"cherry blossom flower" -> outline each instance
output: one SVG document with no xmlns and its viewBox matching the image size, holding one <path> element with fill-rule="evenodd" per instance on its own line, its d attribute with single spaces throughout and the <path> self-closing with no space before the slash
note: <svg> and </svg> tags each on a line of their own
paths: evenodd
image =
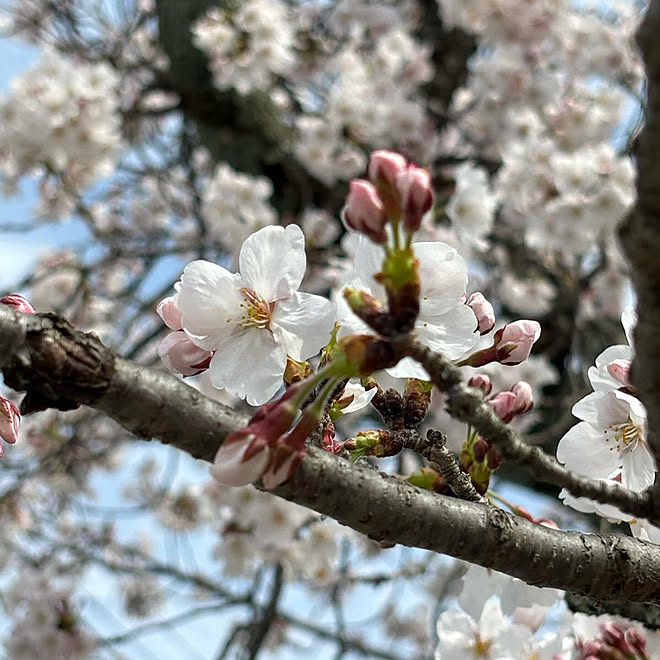
<svg viewBox="0 0 660 660">
<path fill-rule="evenodd" d="M 513 660 L 519 658 L 531 635 L 531 631 L 524 625 L 508 623 L 502 612 L 499 602 L 496 598 L 490 598 L 484 605 L 478 623 L 468 614 L 459 610 L 446 611 L 440 615 L 437 626 L 438 646 L 435 653 L 435 660 L 463 660 L 470 658 L 476 660 Z"/>
<path fill-rule="evenodd" d="M 216 352 L 209 365 L 211 381 L 215 387 L 226 389 L 254 405 L 259 405 L 269 400 L 281 386 L 287 354 L 299 362 L 315 354 L 327 340 L 334 321 L 332 305 L 322 297 L 297 291 L 303 277 L 306 263 L 303 233 L 297 225 L 285 227 L 265 227 L 249 237 L 242 246 L 239 257 L 240 273 L 233 274 L 221 266 L 205 261 L 196 261 L 186 266 L 178 287 L 177 306 L 181 312 L 183 329 L 197 347 Z"/>
<path fill-rule="evenodd" d="M 479 338 L 477 331 L 477 320 L 473 312 L 462 300 L 467 282 L 467 265 L 454 249 L 442 242 L 421 242 L 413 244 L 414 253 L 419 262 L 419 273 L 421 285 L 420 312 L 415 324 L 415 329 L 418 339 L 435 351 L 441 352 L 451 359 L 456 359 L 474 347 Z M 384 303 L 386 296 L 384 287 L 374 280 L 374 275 L 381 270 L 383 250 L 361 236 L 355 253 L 353 277 L 348 287 L 365 291 Z M 351 311 L 341 295 L 337 297 L 338 316 L 342 326 L 339 335 L 369 333 L 370 329 Z M 387 372 L 397 378 L 415 378 L 428 381 L 428 375 L 422 367 L 410 358 L 405 358 Z"/>
<path fill-rule="evenodd" d="M 573 414 L 583 421 L 568 431 L 560 441 L 557 450 L 557 458 L 569 468 L 593 478 L 609 478 L 620 471 L 621 484 L 638 492 L 652 484 L 655 476 L 654 460 L 646 442 L 646 412 L 642 403 L 633 396 L 617 390 L 606 392 L 595 392 L 585 397 L 572 408 Z"/>
</svg>

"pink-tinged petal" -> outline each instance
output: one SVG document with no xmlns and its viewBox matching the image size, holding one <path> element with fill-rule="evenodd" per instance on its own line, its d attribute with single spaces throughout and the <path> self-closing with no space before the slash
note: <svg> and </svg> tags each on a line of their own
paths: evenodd
<svg viewBox="0 0 660 660">
<path fill-rule="evenodd" d="M 296 225 L 290 225 L 285 228 L 274 226 L 264 227 L 247 238 L 240 251 L 239 260 L 240 273 L 247 287 L 253 290 L 266 300 L 271 302 L 290 297 L 298 288 L 303 278 L 306 266 L 305 244 L 303 231 Z"/>
<path fill-rule="evenodd" d="M 498 362 L 505 364 L 516 365 L 526 360 L 530 353 L 532 347 L 539 337 L 541 333 L 541 328 L 538 322 L 530 320 L 519 320 L 505 326 L 496 333 L 495 340 L 495 348 Z"/>
<path fill-rule="evenodd" d="M 14 444 L 18 438 L 18 433 L 21 420 L 21 416 L 18 407 L 11 401 L 0 396 L 0 437 L 10 444 Z"/>
<path fill-rule="evenodd" d="M 298 338 L 300 343 L 295 347 L 298 353 L 294 353 L 294 347 L 286 343 L 285 348 L 288 354 L 295 360 L 304 360 L 316 354 L 330 339 L 330 333 L 333 329 L 335 318 L 334 307 L 330 301 L 320 296 L 301 292 L 297 292 L 290 298 L 279 302 L 275 307 L 272 317 L 273 332 L 277 335 L 275 326 L 282 328 Z"/>
<path fill-rule="evenodd" d="M 210 375 L 212 384 L 218 388 L 226 388 L 240 398 L 244 398 L 252 405 L 261 405 L 273 397 L 282 385 L 282 380 L 286 364 L 286 350 L 276 342 L 272 334 L 267 330 L 253 328 L 231 337 L 220 345 L 210 364 Z"/>
<path fill-rule="evenodd" d="M 170 332 L 161 342 L 158 347 L 158 353 L 164 365 L 171 371 L 187 376 L 191 376 L 199 373 L 203 370 L 200 366 L 212 358 L 212 352 L 200 348 L 193 343 L 183 331 Z"/>
<path fill-rule="evenodd" d="M 200 347 L 212 350 L 229 334 L 235 330 L 235 324 L 241 314 L 241 305 L 245 301 L 240 290 L 242 285 L 240 277 L 215 264 L 202 260 L 189 263 L 184 270 L 177 298 L 177 305 L 182 314 L 182 326 Z"/>
<path fill-rule="evenodd" d="M 467 265 L 464 259 L 457 253 L 455 249 L 441 242 L 423 242 L 413 244 L 414 253 L 419 262 L 419 273 L 421 285 L 420 310 L 420 316 L 428 319 L 448 312 L 460 302 L 467 284 Z M 472 313 L 473 330 L 476 330 L 476 321 Z"/>
<path fill-rule="evenodd" d="M 245 460 L 245 453 L 253 439 L 249 436 L 235 441 L 226 441 L 220 448 L 215 456 L 214 463 L 210 469 L 212 476 L 220 483 L 231 486 L 239 486 L 248 484 L 260 478 L 267 466 L 270 452 L 267 447 Z"/>
<path fill-rule="evenodd" d="M 171 296 L 165 298 L 158 303 L 156 310 L 157 313 L 166 325 L 171 329 L 177 331 L 183 329 L 182 320 L 182 315 L 176 303 L 176 296 Z"/>
<path fill-rule="evenodd" d="M 620 456 L 613 441 L 606 442 L 602 431 L 585 422 L 581 422 L 569 430 L 559 442 L 557 449 L 557 459 L 569 469 L 592 478 L 607 478 L 620 464 Z"/>
</svg>

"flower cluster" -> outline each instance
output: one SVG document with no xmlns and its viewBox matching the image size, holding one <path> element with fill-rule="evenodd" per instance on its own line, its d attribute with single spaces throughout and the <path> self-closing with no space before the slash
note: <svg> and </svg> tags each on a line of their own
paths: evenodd
<svg viewBox="0 0 660 660">
<path fill-rule="evenodd" d="M 54 52 L 47 52 L 40 61 L 24 74 L 13 81 L 11 93 L 0 100 L 0 168 L 6 190 L 14 190 L 20 176 L 40 171 L 51 172 L 60 177 L 67 191 L 77 191 L 88 185 L 97 177 L 110 174 L 121 145 L 117 74 L 105 63 L 85 64 Z M 44 206 L 52 208 L 48 199 L 50 187 L 41 187 Z"/>
<path fill-rule="evenodd" d="M 240 245 L 250 234 L 265 226 L 275 224 L 277 218 L 275 210 L 267 201 L 272 194 L 272 185 L 269 179 L 262 177 L 255 177 L 234 171 L 228 164 L 224 163 L 217 166 L 202 194 L 201 209 L 210 236 L 218 239 L 228 246 Z"/>
<path fill-rule="evenodd" d="M 242 95 L 258 90 L 268 89 L 273 85 L 274 77 L 288 71 L 295 64 L 294 35 L 286 4 L 280 0 L 251 0 L 241 4 L 235 12 L 212 8 L 193 27 L 194 43 L 209 56 L 209 67 L 213 73 L 215 85 L 221 90 L 232 88 Z"/>
</svg>

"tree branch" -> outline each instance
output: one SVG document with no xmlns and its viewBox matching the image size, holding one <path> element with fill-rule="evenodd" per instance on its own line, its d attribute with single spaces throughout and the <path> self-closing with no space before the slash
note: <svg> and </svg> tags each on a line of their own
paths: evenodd
<svg viewBox="0 0 660 660">
<path fill-rule="evenodd" d="M 329 516 L 374 539 L 432 550 L 508 573 L 536 585 L 564 589 L 601 600 L 623 600 L 660 602 L 660 547 L 622 536 L 604 536 L 552 530 L 498 509 L 422 491 L 401 480 L 367 467 L 360 467 L 310 445 L 301 467 L 292 479 L 273 493 Z M 153 437 L 209 461 L 228 433 L 244 424 L 245 420 L 225 406 L 209 399 L 173 376 L 128 362 L 106 349 L 94 335 L 81 333 L 53 315 L 24 315 L 0 304 L 0 367 L 8 381 L 23 383 L 34 401 L 42 387 L 52 388 L 61 374 L 71 372 L 70 355 L 60 350 L 49 351 L 53 377 L 49 382 L 44 354 L 35 351 L 39 346 L 57 344 L 57 327 L 67 328 L 66 340 L 94 346 L 92 353 L 102 364 L 86 364 L 83 375 L 99 374 L 108 379 L 102 386 L 92 381 L 85 392 L 80 380 L 66 391 L 65 402 L 71 405 L 70 397 L 76 393 L 84 402 L 104 412 L 132 432 L 146 438 Z"/>
</svg>

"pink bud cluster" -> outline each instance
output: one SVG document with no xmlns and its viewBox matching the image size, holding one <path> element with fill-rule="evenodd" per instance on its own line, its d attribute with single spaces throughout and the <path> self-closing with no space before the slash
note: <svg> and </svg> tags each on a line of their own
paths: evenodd
<svg viewBox="0 0 660 660">
<path fill-rule="evenodd" d="M 380 149 L 371 154 L 368 169 L 368 179 L 355 179 L 350 182 L 350 189 L 342 214 L 343 220 L 349 228 L 364 234 L 377 243 L 385 243 L 388 237 L 386 229 L 388 222 L 397 222 L 402 219 L 404 229 L 411 234 L 419 229 L 423 217 L 433 206 L 433 193 L 430 175 L 428 171 L 409 162 L 400 154 Z"/>
<path fill-rule="evenodd" d="M 211 471 L 214 478 L 225 485 L 236 486 L 245 485 L 262 478 L 265 489 L 272 489 L 289 479 L 298 468 L 304 456 L 306 439 L 313 431 L 318 423 L 318 417 L 313 406 L 307 408 L 296 425 L 291 429 L 300 411 L 295 401 L 305 385 L 304 381 L 290 387 L 282 397 L 274 402 L 266 404 L 257 411 L 247 426 L 229 435 L 217 452 Z"/>
<path fill-rule="evenodd" d="M 646 640 L 641 632 L 635 628 L 612 622 L 607 622 L 599 625 L 600 633 L 599 639 L 579 642 L 579 660 L 650 660 L 646 645 Z"/>
<path fill-rule="evenodd" d="M 159 345 L 157 351 L 164 365 L 170 370 L 183 376 L 192 376 L 200 373 L 208 368 L 213 352 L 202 349 L 193 343 L 183 330 L 181 312 L 176 305 L 176 295 L 163 299 L 158 305 L 156 311 L 166 325 L 173 331 L 164 338 Z"/>
</svg>

